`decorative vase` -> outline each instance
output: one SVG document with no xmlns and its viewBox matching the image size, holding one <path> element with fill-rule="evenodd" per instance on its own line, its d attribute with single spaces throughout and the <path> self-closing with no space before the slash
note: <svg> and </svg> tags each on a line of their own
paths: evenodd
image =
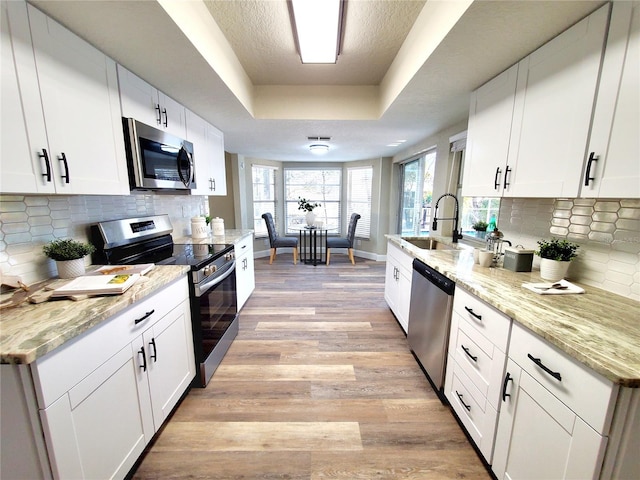
<svg viewBox="0 0 640 480">
<path fill-rule="evenodd" d="M 541 278 L 554 282 L 564 279 L 566 275 L 571 262 L 569 261 L 559 261 L 545 258 L 541 258 L 540 263 L 540 274 Z"/>
<path fill-rule="evenodd" d="M 309 226 L 313 226 L 315 221 L 316 215 L 311 211 L 309 212 L 307 212 L 305 217 L 307 225 Z"/>
<path fill-rule="evenodd" d="M 70 260 L 62 261 L 56 261 L 56 265 L 58 273 L 59 278 L 64 279 L 69 279 L 84 275 L 85 271 L 85 266 L 84 257 L 79 259 Z"/>
</svg>

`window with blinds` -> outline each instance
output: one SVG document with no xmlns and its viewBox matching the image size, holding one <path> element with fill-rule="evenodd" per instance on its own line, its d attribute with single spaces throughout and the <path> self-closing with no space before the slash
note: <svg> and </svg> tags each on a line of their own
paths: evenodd
<svg viewBox="0 0 640 480">
<path fill-rule="evenodd" d="M 256 237 L 264 237 L 268 236 L 266 225 L 261 215 L 268 212 L 272 214 L 275 220 L 276 216 L 275 205 L 275 167 L 252 165 L 252 172 L 253 198 L 254 232 Z"/>
<path fill-rule="evenodd" d="M 361 167 L 347 168 L 347 197 L 346 208 L 347 218 L 350 218 L 352 213 L 357 213 L 361 215 L 356 228 L 356 237 L 370 239 L 371 210 L 372 200 L 372 189 L 373 167 L 369 166 Z"/>
<path fill-rule="evenodd" d="M 298 198 L 304 198 L 310 202 L 321 204 L 314 211 L 317 220 L 323 221 L 324 225 L 330 227 L 338 227 L 331 232 L 339 233 L 341 222 L 341 192 L 342 168 L 285 168 L 284 173 L 284 187 L 286 224 L 288 233 L 296 233 L 292 226 L 305 224 L 305 212 L 298 209 Z"/>
</svg>

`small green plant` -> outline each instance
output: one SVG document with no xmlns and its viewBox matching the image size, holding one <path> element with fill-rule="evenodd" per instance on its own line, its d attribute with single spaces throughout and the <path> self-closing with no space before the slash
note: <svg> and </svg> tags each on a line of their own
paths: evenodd
<svg viewBox="0 0 640 480">
<path fill-rule="evenodd" d="M 43 246 L 43 251 L 46 256 L 57 261 L 64 261 L 78 259 L 82 258 L 94 252 L 95 248 L 92 244 L 80 242 L 70 239 L 57 239 Z"/>
<path fill-rule="evenodd" d="M 484 232 L 486 231 L 488 226 L 487 222 L 481 220 L 476 222 L 472 225 L 472 227 L 475 231 Z"/>
<path fill-rule="evenodd" d="M 569 261 L 577 256 L 576 252 L 579 247 L 577 244 L 563 240 L 553 238 L 550 240 L 541 240 L 537 241 L 539 248 L 535 253 L 542 258 L 550 259 L 560 261 Z"/>
<path fill-rule="evenodd" d="M 299 204 L 298 209 L 304 211 L 308 212 L 312 212 L 316 207 L 322 206 L 318 203 L 312 203 L 306 199 L 304 198 L 299 197 L 298 204 Z"/>
</svg>

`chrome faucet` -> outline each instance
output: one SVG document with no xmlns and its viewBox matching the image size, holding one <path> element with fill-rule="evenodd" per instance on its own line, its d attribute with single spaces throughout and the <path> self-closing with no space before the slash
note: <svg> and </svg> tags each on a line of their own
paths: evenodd
<svg viewBox="0 0 640 480">
<path fill-rule="evenodd" d="M 459 204 L 457 199 L 455 195 L 451 193 L 447 193 L 440 196 L 436 202 L 434 212 L 434 216 L 433 220 L 432 225 L 433 230 L 437 230 L 437 220 L 453 220 L 454 222 L 452 236 L 452 242 L 457 243 L 459 239 L 462 239 L 462 231 L 458 232 L 459 212 Z M 439 202 L 443 197 L 451 197 L 454 199 L 455 203 L 454 217 L 442 218 L 437 218 L 437 214 Z"/>
</svg>

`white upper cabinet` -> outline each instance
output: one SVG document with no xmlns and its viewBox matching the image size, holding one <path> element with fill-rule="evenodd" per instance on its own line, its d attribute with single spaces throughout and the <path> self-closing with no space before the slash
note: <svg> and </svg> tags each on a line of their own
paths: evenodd
<svg viewBox="0 0 640 480">
<path fill-rule="evenodd" d="M 472 94 L 469 127 L 469 146 L 463 180 L 463 196 L 553 197 L 577 197 L 580 189 L 580 176 L 584 161 L 610 6 L 605 5 L 519 62 L 516 75 L 513 67 Z M 504 153 L 506 141 L 508 145 L 506 159 Z"/>
<path fill-rule="evenodd" d="M 586 197 L 619 198 L 640 198 L 640 142 L 638 138 L 640 130 L 640 2 L 634 2 L 614 2 L 603 64 L 603 69 L 596 104 L 588 152 L 588 158 L 583 177 L 581 196 Z"/>
<path fill-rule="evenodd" d="M 516 64 L 472 93 L 471 97 L 467 141 L 467 150 L 463 178 L 463 196 L 502 196 L 510 137 L 517 77 L 518 66 Z"/>
<path fill-rule="evenodd" d="M 194 145 L 194 151 L 195 177 L 197 188 L 190 192 L 194 195 L 202 195 L 221 196 L 226 195 L 226 174 L 224 144 L 224 138 L 222 132 L 191 111 L 186 109 L 186 120 L 187 132 L 186 139 Z"/>
<path fill-rule="evenodd" d="M 38 10 L 21 2 L 3 2 L 2 37 L 2 191 L 6 193 L 129 194 L 123 137 L 118 98 L 116 66 L 112 60 Z M 8 137 L 15 141 L 7 142 Z"/>
<path fill-rule="evenodd" d="M 184 140 L 186 133 L 185 108 L 180 104 L 122 66 L 117 65 L 122 113 L 123 117 L 132 118 L 148 125 L 168 132 Z"/>
</svg>

